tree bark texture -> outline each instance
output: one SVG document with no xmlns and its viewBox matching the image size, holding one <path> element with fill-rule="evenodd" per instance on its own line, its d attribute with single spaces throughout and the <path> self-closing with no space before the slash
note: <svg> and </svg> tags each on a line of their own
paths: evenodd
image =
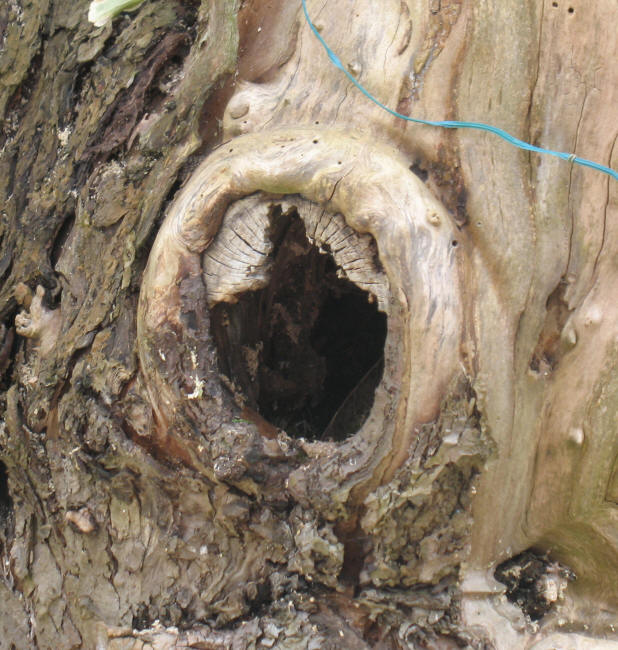
<svg viewBox="0 0 618 650">
<path fill-rule="evenodd" d="M 0 556 L 0 648 L 548 648 L 615 648 L 618 599 L 618 184 L 605 174 L 514 148 L 488 133 L 410 125 L 368 101 L 332 63 L 304 19 L 300 0 L 153 0 L 97 29 L 87 22 L 88 2 L 17 0 L 0 5 L 0 197 L 0 346 Z M 486 121 L 538 146 L 569 152 L 618 168 L 617 4 L 613 1 L 381 0 L 307 0 L 313 23 L 350 72 L 384 104 L 414 118 Z"/>
</svg>

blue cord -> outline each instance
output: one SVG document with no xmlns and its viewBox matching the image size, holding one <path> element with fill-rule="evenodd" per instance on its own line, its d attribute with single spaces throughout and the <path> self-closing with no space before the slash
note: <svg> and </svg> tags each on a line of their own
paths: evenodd
<svg viewBox="0 0 618 650">
<path fill-rule="evenodd" d="M 383 104 L 364 87 L 344 66 L 340 60 L 325 41 L 311 20 L 306 5 L 306 0 L 301 0 L 304 13 L 307 22 L 312 31 L 326 51 L 331 62 L 346 75 L 351 82 L 369 99 L 381 108 L 396 117 L 411 122 L 426 125 L 452 129 L 457 128 L 468 128 L 491 132 L 517 147 L 521 149 L 538 153 L 551 155 L 567 161 L 598 170 L 618 180 L 618 172 L 608 167 L 592 161 L 578 157 L 574 154 L 550 150 L 533 145 L 516 138 L 500 128 L 483 123 L 459 121 L 435 121 L 413 118 L 399 113 Z"/>
</svg>

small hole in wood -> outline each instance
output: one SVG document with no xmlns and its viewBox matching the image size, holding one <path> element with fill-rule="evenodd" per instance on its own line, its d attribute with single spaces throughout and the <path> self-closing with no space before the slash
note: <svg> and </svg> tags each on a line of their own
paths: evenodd
<svg viewBox="0 0 618 650">
<path fill-rule="evenodd" d="M 574 13 L 574 9 L 573 7 L 569 7 L 568 9 L 568 13 L 572 14 Z"/>
<path fill-rule="evenodd" d="M 314 139 L 313 142 L 313 144 L 318 144 L 319 141 L 316 139 Z"/>
<path fill-rule="evenodd" d="M 558 7 L 558 3 L 554 1 L 553 3 L 552 1 L 552 7 Z"/>
<path fill-rule="evenodd" d="M 553 584 L 558 579 L 565 586 L 568 581 L 576 580 L 576 576 L 570 568 L 551 560 L 545 555 L 541 555 L 531 548 L 499 564 L 494 573 L 495 579 L 506 586 L 506 599 L 517 606 L 533 621 L 538 621 L 555 608 L 555 602 L 547 588 L 547 577 L 551 578 Z"/>
<path fill-rule="evenodd" d="M 452 242 L 451 243 L 453 247 L 457 247 L 459 242 L 456 240 L 452 240 Z"/>
</svg>

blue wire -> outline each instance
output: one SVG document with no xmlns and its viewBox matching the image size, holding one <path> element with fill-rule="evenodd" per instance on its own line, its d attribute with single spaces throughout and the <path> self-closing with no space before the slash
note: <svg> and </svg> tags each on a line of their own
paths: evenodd
<svg viewBox="0 0 618 650">
<path fill-rule="evenodd" d="M 468 128 L 491 132 L 515 146 L 521 149 L 538 153 L 551 155 L 567 161 L 598 170 L 618 180 L 618 172 L 608 167 L 592 161 L 578 157 L 574 154 L 556 151 L 535 146 L 511 135 L 502 129 L 484 123 L 460 121 L 432 121 L 409 117 L 394 110 L 383 104 L 374 96 L 349 72 L 323 38 L 311 20 L 306 5 L 306 0 L 301 0 L 304 13 L 307 22 L 312 31 L 326 51 L 333 65 L 342 71 L 348 78 L 365 96 L 384 110 L 396 117 L 411 122 L 426 125 L 452 129 L 459 128 Z"/>
</svg>

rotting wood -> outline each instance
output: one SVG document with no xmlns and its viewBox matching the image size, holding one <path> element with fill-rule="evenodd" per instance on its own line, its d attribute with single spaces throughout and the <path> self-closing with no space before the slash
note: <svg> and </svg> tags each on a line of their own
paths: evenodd
<svg viewBox="0 0 618 650">
<path fill-rule="evenodd" d="M 420 426 L 434 418 L 447 387 L 460 368 L 459 353 L 462 331 L 461 285 L 460 270 L 465 247 L 455 232 L 447 213 L 408 169 L 397 153 L 358 136 L 325 129 L 310 128 L 286 130 L 236 138 L 213 152 L 193 175 L 168 212 L 152 250 L 142 284 L 138 322 L 138 339 L 141 362 L 159 425 L 159 445 L 165 449 L 176 415 L 204 382 L 202 376 L 212 373 L 202 350 L 184 346 L 185 317 L 179 288 L 200 273 L 200 257 L 215 237 L 228 202 L 259 190 L 279 194 L 300 194 L 329 211 L 343 214 L 348 226 L 361 233 L 370 233 L 375 239 L 390 289 L 387 306 L 382 295 L 378 297 L 389 318 L 389 333 L 385 348 L 385 381 L 377 388 L 374 410 L 359 433 L 342 446 L 302 444 L 311 461 L 289 477 L 289 488 L 295 497 L 314 506 L 325 497 L 322 489 L 313 493 L 314 475 L 325 475 L 324 456 L 327 452 L 339 493 L 346 495 L 356 485 L 361 496 L 371 487 L 388 480 L 407 458 L 410 444 Z M 178 368 L 165 367 L 160 358 L 171 354 L 180 361 Z M 179 350 L 170 352 L 167 331 L 174 331 Z M 329 494 L 329 500 L 345 504 L 347 498 Z M 200 458 L 195 444 L 184 455 Z M 202 393 L 207 409 L 213 409 L 212 400 Z M 199 464 L 210 465 L 207 455 Z"/>
</svg>

